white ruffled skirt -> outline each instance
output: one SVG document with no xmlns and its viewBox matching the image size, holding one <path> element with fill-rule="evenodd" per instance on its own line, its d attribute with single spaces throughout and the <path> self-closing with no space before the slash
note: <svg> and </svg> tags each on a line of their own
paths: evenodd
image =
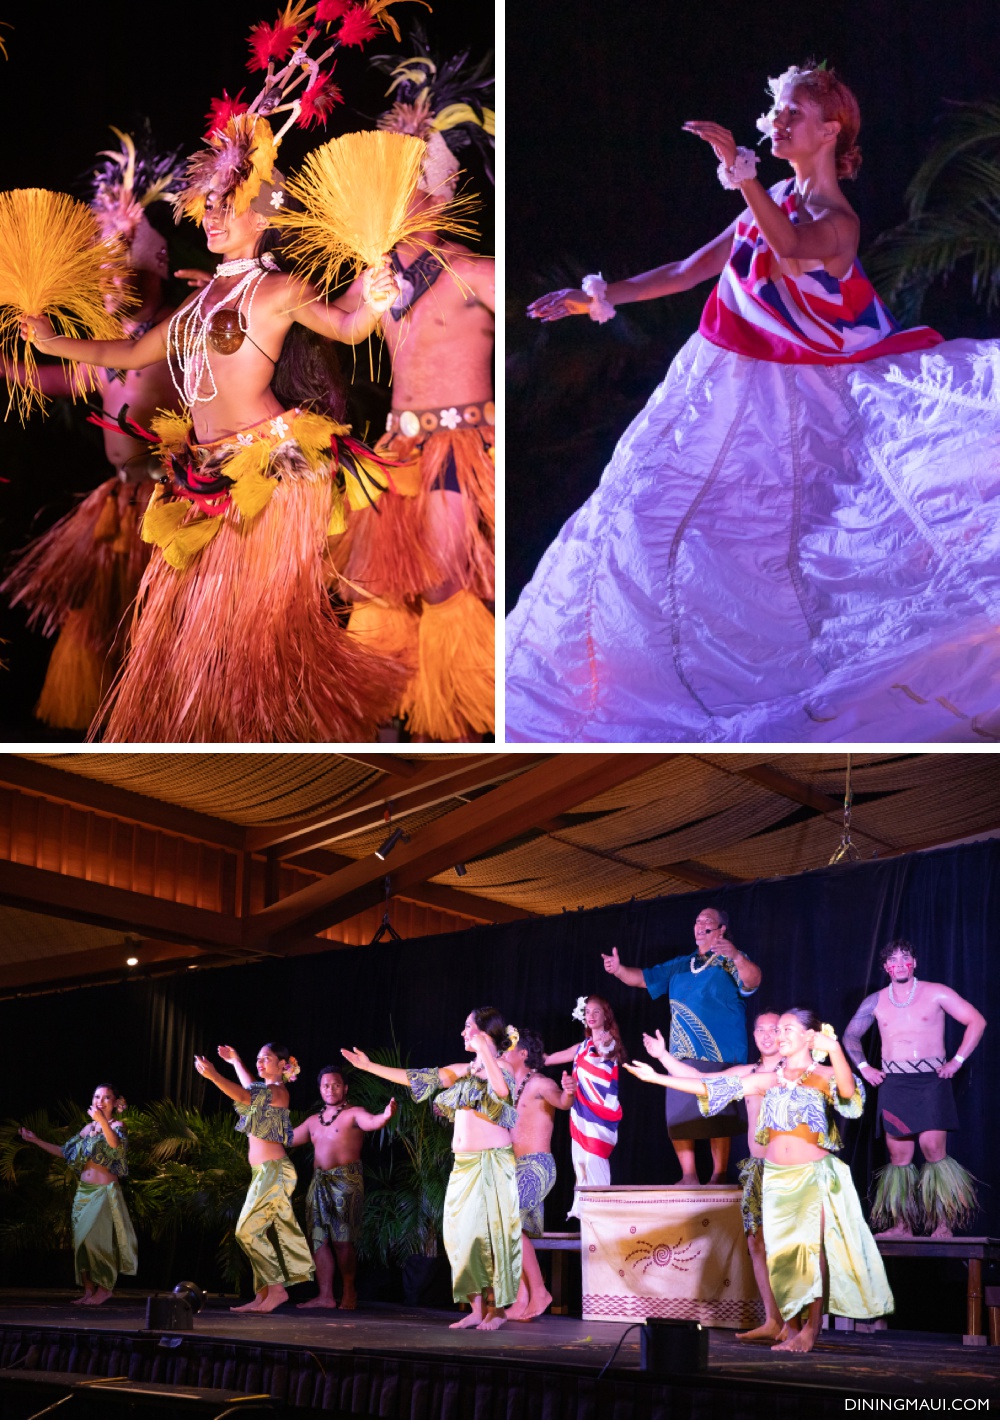
<svg viewBox="0 0 1000 1420">
<path fill-rule="evenodd" d="M 858 365 L 798 366 L 761 362 L 720 349 L 695 334 L 619 444 L 597 490 L 553 542 L 508 621 L 507 739 L 532 742 L 979 741 L 971 719 L 1000 712 L 1000 343 L 962 341 Z"/>
</svg>

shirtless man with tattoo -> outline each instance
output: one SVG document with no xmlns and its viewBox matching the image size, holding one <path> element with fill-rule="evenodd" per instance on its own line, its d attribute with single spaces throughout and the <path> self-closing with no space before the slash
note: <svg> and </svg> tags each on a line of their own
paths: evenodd
<svg viewBox="0 0 1000 1420">
<path fill-rule="evenodd" d="M 980 1040 L 987 1024 L 981 1012 L 943 983 L 917 980 L 915 951 L 905 939 L 888 942 L 879 955 L 890 985 L 864 998 L 845 1032 L 844 1045 L 868 1085 L 878 1087 L 877 1131 L 885 1133 L 890 1163 L 879 1175 L 871 1222 L 881 1237 L 907 1238 L 926 1225 L 934 1238 L 949 1238 L 956 1227 L 967 1225 L 977 1208 L 974 1179 L 947 1154 L 947 1132 L 959 1126 L 951 1082 Z M 877 1070 L 866 1060 L 861 1037 L 875 1023 L 881 1039 L 882 1068 Z M 948 1016 L 966 1028 L 958 1050 L 950 1060 L 946 1057 L 945 1026 Z M 919 1173 L 912 1159 L 918 1142 L 924 1161 Z"/>
</svg>

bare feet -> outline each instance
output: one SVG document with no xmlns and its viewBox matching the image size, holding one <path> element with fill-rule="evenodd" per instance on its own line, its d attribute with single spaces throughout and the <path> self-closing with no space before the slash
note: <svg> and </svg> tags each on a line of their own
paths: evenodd
<svg viewBox="0 0 1000 1420">
<path fill-rule="evenodd" d="M 336 1309 L 337 1303 L 333 1296 L 326 1297 L 321 1294 L 317 1297 L 301 1303 L 297 1304 L 297 1309 L 311 1309 L 315 1308 L 330 1309 Z"/>
<path fill-rule="evenodd" d="M 88 1289 L 79 1297 L 72 1300 L 71 1304 L 75 1306 L 89 1304 L 90 1300 L 93 1295 L 93 1289 Z"/>
<path fill-rule="evenodd" d="M 941 1221 L 930 1235 L 931 1239 L 951 1239 L 954 1235 L 952 1230 L 946 1221 Z"/>
<path fill-rule="evenodd" d="M 90 1294 L 82 1299 L 84 1305 L 97 1306 L 110 1299 L 112 1295 L 112 1291 L 106 1288 L 99 1286 L 93 1290 Z"/>
<path fill-rule="evenodd" d="M 709 1186 L 713 1186 L 724 1185 L 726 1182 L 726 1175 L 723 1173 L 713 1173 L 709 1181 Z"/>
<path fill-rule="evenodd" d="M 768 1319 L 761 1325 L 751 1330 L 736 1334 L 737 1340 L 750 1342 L 770 1340 L 771 1341 L 779 1341 L 783 1339 L 786 1330 L 782 1322 Z"/>
<path fill-rule="evenodd" d="M 484 1318 L 477 1327 L 478 1330 L 489 1331 L 493 1331 L 497 1330 L 504 1325 L 507 1319 L 505 1311 L 501 1309 L 490 1307 L 487 1311 Z"/>
<path fill-rule="evenodd" d="M 697 1175 L 684 1175 L 677 1183 L 666 1186 L 676 1188 L 685 1188 L 700 1187 L 700 1182 Z"/>
<path fill-rule="evenodd" d="M 345 1284 L 340 1304 L 340 1309 L 344 1311 L 352 1311 L 356 1309 L 357 1305 L 357 1299 L 356 1292 L 353 1287 L 348 1288 Z"/>
<path fill-rule="evenodd" d="M 808 1353 L 813 1349 L 816 1337 L 811 1328 L 807 1326 L 797 1331 L 792 1331 L 784 1341 L 779 1342 L 771 1349 L 775 1351 L 783 1351 L 799 1353 Z"/>
<path fill-rule="evenodd" d="M 910 1239 L 914 1236 L 911 1227 L 903 1221 L 895 1224 L 890 1228 L 874 1235 L 878 1239 Z"/>
<path fill-rule="evenodd" d="M 481 1298 L 477 1298 L 473 1304 L 470 1313 L 451 1325 L 449 1329 L 466 1329 L 479 1326 L 483 1319 L 483 1311 Z"/>
<path fill-rule="evenodd" d="M 541 1293 L 532 1293 L 528 1305 L 521 1319 L 525 1321 L 531 1321 L 542 1315 L 552 1303 L 552 1297 L 548 1290 L 543 1288 Z M 510 1311 L 507 1311 L 507 1319 L 512 1319 Z"/>
<path fill-rule="evenodd" d="M 265 1296 L 261 1300 L 256 1310 L 262 1313 L 269 1313 L 288 1300 L 288 1293 L 284 1286 L 279 1285 L 267 1287 Z"/>
<path fill-rule="evenodd" d="M 261 1308 L 261 1304 L 267 1294 L 267 1289 L 265 1288 L 248 1303 L 231 1307 L 230 1310 L 237 1313 L 244 1312 L 258 1312 Z"/>
</svg>

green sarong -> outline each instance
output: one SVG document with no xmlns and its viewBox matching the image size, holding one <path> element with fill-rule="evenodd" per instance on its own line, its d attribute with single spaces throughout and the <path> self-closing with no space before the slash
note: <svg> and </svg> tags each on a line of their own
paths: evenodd
<svg viewBox="0 0 1000 1420">
<path fill-rule="evenodd" d="M 307 1192 L 306 1205 L 307 1232 L 314 1254 L 325 1242 L 357 1244 L 362 1223 L 364 1199 L 364 1177 L 361 1161 L 355 1161 L 329 1169 L 316 1169 Z"/>
<path fill-rule="evenodd" d="M 823 1309 L 833 1314 L 859 1319 L 874 1319 L 894 1312 L 894 1302 L 880 1254 L 862 1213 L 849 1168 L 829 1154 L 823 1159 L 800 1165 L 779 1165 L 765 1159 L 763 1190 L 763 1230 L 771 1288 L 783 1319 L 794 1318 L 813 1301 L 824 1296 L 819 1255 L 825 1250 L 828 1270 L 828 1298 Z"/>
<path fill-rule="evenodd" d="M 287 1157 L 264 1162 L 252 1168 L 250 1188 L 236 1227 L 236 1238 L 251 1262 L 255 1292 L 266 1286 L 295 1284 L 313 1279 L 314 1269 L 311 1254 L 293 1212 L 291 1201 L 297 1178 L 295 1167 Z"/>
<path fill-rule="evenodd" d="M 502 1308 L 514 1304 L 521 1276 L 521 1226 L 513 1149 L 510 1145 L 471 1153 L 456 1153 L 444 1203 L 443 1240 L 451 1265 L 454 1300 L 463 1302 L 492 1288 L 495 1306 Z"/>
<path fill-rule="evenodd" d="M 94 1286 L 113 1290 L 118 1274 L 135 1275 L 137 1271 L 137 1246 L 135 1234 L 120 1185 L 116 1180 L 104 1185 L 79 1182 L 72 1206 L 72 1225 L 76 1282 L 83 1285 L 87 1277 Z"/>
</svg>

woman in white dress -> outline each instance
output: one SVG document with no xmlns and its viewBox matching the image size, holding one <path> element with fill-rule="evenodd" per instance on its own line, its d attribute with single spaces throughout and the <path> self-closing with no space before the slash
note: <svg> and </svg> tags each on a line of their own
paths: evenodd
<svg viewBox="0 0 1000 1420">
<path fill-rule="evenodd" d="M 580 313 L 607 320 L 618 303 L 667 296 L 719 276 L 699 325 L 646 407 L 625 433 L 595 494 L 561 530 L 508 621 L 507 738 L 528 741 L 803 741 L 976 739 L 975 719 L 1000 705 L 1000 344 L 963 340 L 946 343 L 926 326 L 903 332 L 879 299 L 857 261 L 859 222 L 838 185 L 860 165 L 858 102 L 831 70 L 792 68 L 770 84 L 775 103 L 759 124 L 795 175 L 767 190 L 755 178 L 756 159 L 716 123 L 688 123 L 685 128 L 714 147 L 723 186 L 739 189 L 745 208 L 729 228 L 691 257 L 606 286 L 600 276 L 538 299 L 528 313 L 545 322 Z"/>
</svg>

